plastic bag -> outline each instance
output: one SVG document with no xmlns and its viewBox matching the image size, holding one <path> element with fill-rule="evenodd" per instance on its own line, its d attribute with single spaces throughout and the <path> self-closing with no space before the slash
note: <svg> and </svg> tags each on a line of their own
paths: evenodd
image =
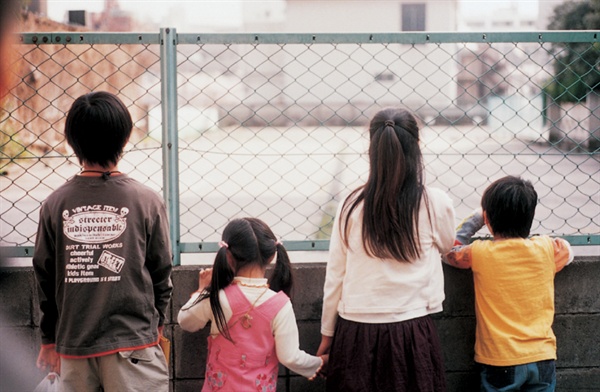
<svg viewBox="0 0 600 392">
<path fill-rule="evenodd" d="M 57 373 L 51 372 L 37 385 L 33 392 L 60 392 L 59 383 L 59 376 Z"/>
</svg>

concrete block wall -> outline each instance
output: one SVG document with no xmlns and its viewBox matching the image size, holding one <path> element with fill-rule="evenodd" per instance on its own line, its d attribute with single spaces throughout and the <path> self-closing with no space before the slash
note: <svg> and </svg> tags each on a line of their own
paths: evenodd
<svg viewBox="0 0 600 392">
<path fill-rule="evenodd" d="M 600 255 L 579 258 L 556 276 L 556 313 L 554 328 L 558 340 L 557 391 L 600 391 Z M 33 272 L 31 268 L 0 269 L 0 392 L 31 391 L 44 375 L 34 367 L 39 345 L 37 303 L 35 295 Z M 475 325 L 473 284 L 471 272 L 444 266 L 446 294 L 443 312 L 434 316 L 443 347 L 449 391 L 478 391 L 478 374 L 473 359 Z M 176 267 L 173 275 L 174 291 L 165 332 L 172 341 L 172 352 L 170 364 L 171 388 L 173 392 L 196 392 L 202 388 L 208 329 L 195 333 L 184 332 L 175 321 L 179 310 L 196 288 L 199 266 Z M 320 340 L 320 320 L 322 293 L 325 271 L 325 263 L 295 264 L 295 290 L 293 303 L 299 327 L 301 348 L 310 353 L 316 353 Z M 278 391 L 325 391 L 323 380 L 309 381 L 280 367 Z"/>
</svg>

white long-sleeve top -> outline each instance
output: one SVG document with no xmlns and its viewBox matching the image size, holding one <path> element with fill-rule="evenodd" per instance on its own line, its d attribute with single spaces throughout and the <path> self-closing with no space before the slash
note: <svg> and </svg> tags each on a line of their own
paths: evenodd
<svg viewBox="0 0 600 392">
<path fill-rule="evenodd" d="M 402 262 L 372 257 L 367 254 L 362 243 L 362 223 L 363 209 L 361 204 L 354 210 L 349 218 L 349 247 L 344 246 L 340 233 L 340 216 L 343 200 L 339 205 L 331 238 L 324 290 L 321 333 L 326 336 L 333 336 L 338 315 L 348 320 L 366 323 L 386 323 L 402 321 L 442 311 L 442 303 L 445 297 L 441 255 L 451 250 L 455 235 L 455 217 L 452 201 L 446 193 L 436 188 L 427 188 L 427 203 L 421 202 L 418 224 L 422 257 L 411 262 Z"/>
<path fill-rule="evenodd" d="M 308 378 L 313 377 L 322 365 L 322 358 L 308 354 L 299 348 L 299 334 L 295 316 L 291 302 L 289 300 L 273 319 L 271 327 L 275 341 L 275 347 L 278 360 L 283 365 L 296 373 Z M 191 332 L 197 331 L 205 327 L 208 321 L 212 321 L 211 326 L 211 337 L 219 334 L 210 305 L 210 301 L 206 299 L 194 305 L 200 293 L 196 292 L 178 313 L 178 322 L 182 329 Z M 265 292 L 264 287 L 267 283 L 267 279 L 254 279 L 236 276 L 233 280 L 242 282 L 239 287 L 250 303 L 256 303 L 257 307 L 277 293 L 269 289 Z M 232 311 L 225 293 L 221 290 L 219 298 L 227 323 L 232 316 Z"/>
</svg>

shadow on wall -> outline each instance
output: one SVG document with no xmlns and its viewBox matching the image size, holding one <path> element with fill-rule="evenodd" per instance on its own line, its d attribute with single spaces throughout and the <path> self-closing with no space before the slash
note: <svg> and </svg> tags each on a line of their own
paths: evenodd
<svg viewBox="0 0 600 392">
<path fill-rule="evenodd" d="M 37 350 L 39 346 L 35 344 L 29 330 L 24 329 L 20 331 L 0 327 L 0 391 L 12 392 L 23 391 L 32 391 L 45 374 L 35 367 L 35 363 L 37 356 Z M 11 322 L 6 320 L 6 315 L 2 314 L 0 317 L 0 325 L 5 325 Z"/>
<path fill-rule="evenodd" d="M 35 327 L 34 322 L 37 318 L 37 313 L 32 306 L 31 296 L 33 292 L 33 274 L 22 274 L 23 269 L 8 269 L 4 271 L 15 271 L 0 274 L 0 330 L 0 391 L 9 392 L 32 391 L 38 383 L 42 380 L 46 373 L 37 369 L 35 365 L 40 344 L 39 332 Z"/>
</svg>

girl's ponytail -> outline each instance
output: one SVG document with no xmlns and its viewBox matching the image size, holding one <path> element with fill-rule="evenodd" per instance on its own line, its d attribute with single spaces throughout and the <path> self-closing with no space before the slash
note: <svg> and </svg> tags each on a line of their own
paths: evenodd
<svg viewBox="0 0 600 392">
<path fill-rule="evenodd" d="M 276 242 L 276 262 L 274 270 L 270 280 L 270 288 L 274 291 L 283 291 L 288 297 L 292 296 L 293 281 L 292 266 L 287 252 L 284 246 L 280 242 Z"/>
<path fill-rule="evenodd" d="M 352 192 L 345 200 L 342 209 L 340 231 L 344 245 L 349 246 L 348 238 L 350 215 L 362 203 L 363 207 L 362 222 L 362 243 L 367 254 L 384 259 L 389 258 L 404 262 L 411 262 L 421 255 L 418 226 L 421 201 L 427 199 L 423 175 L 424 168 L 422 155 L 419 144 L 419 128 L 415 117 L 405 109 L 388 108 L 380 111 L 371 120 L 369 128 L 370 136 L 369 158 L 370 164 L 369 178 L 365 184 Z"/>
<path fill-rule="evenodd" d="M 234 273 L 228 261 L 227 251 L 227 247 L 221 247 L 217 253 L 213 267 L 211 283 L 207 293 L 201 296 L 200 300 L 204 299 L 208 297 L 210 301 L 210 305 L 214 316 L 216 325 L 220 333 L 227 339 L 231 341 L 231 337 L 228 330 L 227 323 L 219 298 L 219 292 L 233 282 Z"/>
</svg>

